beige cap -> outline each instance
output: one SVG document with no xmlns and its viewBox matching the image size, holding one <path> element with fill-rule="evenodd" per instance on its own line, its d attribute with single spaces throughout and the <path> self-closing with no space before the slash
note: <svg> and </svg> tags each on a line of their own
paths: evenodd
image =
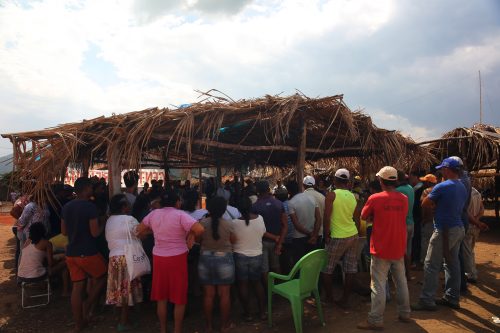
<svg viewBox="0 0 500 333">
<path fill-rule="evenodd" d="M 348 179 L 350 178 L 350 174 L 348 170 L 344 168 L 340 168 L 342 169 L 338 169 L 335 173 L 335 177 L 342 179 Z"/>
<path fill-rule="evenodd" d="M 385 180 L 391 180 L 389 181 L 395 180 L 393 181 L 398 180 L 398 173 L 396 169 L 390 166 L 384 166 L 384 167 L 380 169 L 378 173 L 375 175 Z"/>
</svg>

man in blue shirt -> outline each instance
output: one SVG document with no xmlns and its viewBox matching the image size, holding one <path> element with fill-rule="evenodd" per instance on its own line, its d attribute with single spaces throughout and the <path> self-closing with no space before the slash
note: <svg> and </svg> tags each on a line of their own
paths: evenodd
<svg viewBox="0 0 500 333">
<path fill-rule="evenodd" d="M 422 208 L 435 208 L 434 225 L 434 231 L 431 238 L 424 265 L 424 282 L 418 303 L 412 306 L 412 310 L 420 310 L 435 311 L 437 304 L 459 309 L 460 287 L 460 273 L 459 254 L 460 246 L 465 234 L 462 216 L 463 209 L 467 199 L 467 190 L 459 178 L 460 164 L 456 159 L 446 158 L 435 168 L 441 170 L 443 177 L 445 181 L 435 186 L 432 191 L 422 202 Z M 442 266 L 443 257 L 445 261 L 445 292 L 443 298 L 437 301 L 434 300 L 439 281 L 438 276 Z"/>
</svg>

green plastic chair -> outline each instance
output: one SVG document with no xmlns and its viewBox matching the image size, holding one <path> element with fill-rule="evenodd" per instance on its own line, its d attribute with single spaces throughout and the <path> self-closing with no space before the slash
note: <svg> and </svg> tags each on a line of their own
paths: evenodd
<svg viewBox="0 0 500 333">
<path fill-rule="evenodd" d="M 323 249 L 319 249 L 311 252 L 304 256 L 296 263 L 291 272 L 287 276 L 271 272 L 268 274 L 268 321 L 269 327 L 272 327 L 272 298 L 273 292 L 288 299 L 291 303 L 292 311 L 296 333 L 302 333 L 303 300 L 313 294 L 315 298 L 318 311 L 319 317 L 323 326 L 326 325 L 324 319 L 318 288 L 318 283 L 320 272 L 325 265 L 327 260 L 327 252 Z M 275 278 L 286 282 L 275 284 Z M 299 275 L 296 279 L 296 275 Z"/>
</svg>

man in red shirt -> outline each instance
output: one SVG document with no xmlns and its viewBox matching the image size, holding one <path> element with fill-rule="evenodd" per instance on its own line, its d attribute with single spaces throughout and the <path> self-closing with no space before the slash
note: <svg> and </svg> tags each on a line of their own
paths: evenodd
<svg viewBox="0 0 500 333">
<path fill-rule="evenodd" d="M 410 322 L 410 312 L 409 295 L 405 273 L 404 258 L 406 247 L 406 217 L 408 209 L 408 200 L 405 195 L 396 191 L 398 175 L 396 169 L 386 165 L 376 174 L 382 187 L 382 192 L 371 195 L 362 210 L 361 218 L 365 220 L 371 219 L 373 223 L 370 245 L 371 261 L 371 310 L 366 321 L 357 324 L 358 329 L 375 330 L 383 330 L 383 317 L 386 300 L 386 287 L 389 269 L 396 287 L 399 316 L 399 320 L 403 322 Z"/>
</svg>

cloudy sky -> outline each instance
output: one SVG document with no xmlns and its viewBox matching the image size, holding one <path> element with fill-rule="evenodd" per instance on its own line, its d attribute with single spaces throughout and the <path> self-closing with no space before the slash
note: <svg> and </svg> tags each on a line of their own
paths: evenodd
<svg viewBox="0 0 500 333">
<path fill-rule="evenodd" d="M 347 104 L 353 109 L 364 109 L 380 127 L 400 130 L 418 140 L 440 136 L 443 132 L 459 126 L 470 126 L 479 120 L 479 69 L 483 79 L 484 122 L 500 126 L 500 2 L 496 0 L 294 0 L 219 0 L 21 1 L 0 0 L 0 133 L 40 129 L 66 122 L 160 106 L 173 106 L 196 101 L 198 96 L 195 90 L 219 89 L 234 99 L 259 97 L 265 94 L 292 94 L 298 89 L 310 97 L 325 96 L 343 93 Z M 10 142 L 1 139 L 0 156 L 11 153 Z"/>
</svg>

